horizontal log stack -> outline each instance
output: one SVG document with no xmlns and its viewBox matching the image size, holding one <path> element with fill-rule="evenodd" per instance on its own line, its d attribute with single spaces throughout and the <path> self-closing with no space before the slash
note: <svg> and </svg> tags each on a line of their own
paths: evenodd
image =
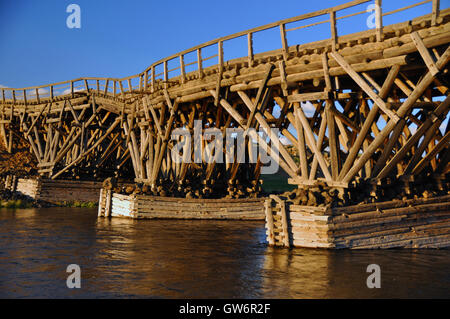
<svg viewBox="0 0 450 319">
<path fill-rule="evenodd" d="M 5 188 L 13 192 L 17 192 L 42 202 L 53 204 L 60 204 L 64 202 L 96 202 L 99 200 L 100 190 L 104 187 L 104 182 L 88 181 L 60 180 L 56 180 L 37 178 L 17 178 L 16 176 L 10 175 L 5 179 Z M 132 184 L 123 183 L 119 183 L 117 187 L 126 187 Z"/>
<path fill-rule="evenodd" d="M 42 201 L 49 202 L 75 201 L 86 202 L 97 202 L 99 198 L 99 193 L 102 186 L 102 182 L 84 181 L 60 180 L 52 180 L 44 179 L 41 180 L 40 193 L 38 199 Z"/>
<path fill-rule="evenodd" d="M 266 200 L 266 233 L 268 243 L 275 246 L 290 247 L 329 248 L 340 249 L 344 248 L 359 249 L 392 248 L 438 248 L 450 246 L 450 195 L 436 197 L 412 199 L 404 201 L 400 200 L 333 208 L 298 205 L 291 204 L 287 198 L 273 197 Z M 283 224 L 282 206 L 285 206 L 287 226 Z"/>
<path fill-rule="evenodd" d="M 27 196 L 28 196 L 36 200 L 40 199 L 41 191 L 41 180 L 37 179 L 25 179 L 19 178 L 17 181 L 17 185 L 13 191 L 15 191 Z"/>
<path fill-rule="evenodd" d="M 102 189 L 101 193 L 99 211 L 99 216 L 110 217 L 120 217 L 138 219 L 203 219 L 226 220 L 264 220 L 264 199 L 187 199 L 156 196 L 137 195 L 135 194 L 127 195 L 115 193 L 110 194 L 110 190 Z"/>
</svg>

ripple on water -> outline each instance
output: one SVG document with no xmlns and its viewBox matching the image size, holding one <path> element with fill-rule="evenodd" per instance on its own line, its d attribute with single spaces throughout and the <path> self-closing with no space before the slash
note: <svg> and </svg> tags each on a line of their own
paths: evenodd
<svg viewBox="0 0 450 319">
<path fill-rule="evenodd" d="M 232 221 L 212 221 L 160 220 L 96 219 L 96 209 L 72 208 L 44 208 L 21 210 L 0 210 L 0 297 L 57 298 L 83 297 L 87 298 L 126 297 L 175 298 L 314 298 L 429 297 L 448 298 L 450 291 L 450 250 L 389 250 L 335 251 L 304 249 L 282 249 L 266 247 L 264 222 Z M 382 289 L 368 289 L 366 285 L 366 266 L 372 263 L 380 264 L 382 272 Z M 80 265 L 82 273 L 82 289 L 68 289 L 66 285 L 66 266 L 73 263 Z"/>
</svg>

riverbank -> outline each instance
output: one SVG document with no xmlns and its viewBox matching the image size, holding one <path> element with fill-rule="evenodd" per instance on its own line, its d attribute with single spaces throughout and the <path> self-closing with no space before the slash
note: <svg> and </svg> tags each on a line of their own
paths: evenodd
<svg viewBox="0 0 450 319">
<path fill-rule="evenodd" d="M 4 188 L 4 182 L 0 181 L 1 185 L 0 194 L 0 208 L 22 209 L 31 208 L 58 207 L 69 207 L 92 208 L 97 207 L 99 203 L 92 201 L 68 201 L 52 202 L 52 203 L 40 200 L 36 200 L 29 196 L 23 194 L 19 192 L 13 192 L 10 190 Z"/>
</svg>

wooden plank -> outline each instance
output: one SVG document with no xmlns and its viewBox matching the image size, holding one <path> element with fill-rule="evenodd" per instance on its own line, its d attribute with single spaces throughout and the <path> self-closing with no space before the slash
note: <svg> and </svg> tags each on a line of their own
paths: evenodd
<svg viewBox="0 0 450 319">
<path fill-rule="evenodd" d="M 271 63 L 266 66 L 264 77 L 258 89 L 257 95 L 255 99 L 255 102 L 252 108 L 249 108 L 250 112 L 251 112 L 248 118 L 247 119 L 247 123 L 245 128 L 246 130 L 252 126 L 253 119 L 260 106 L 260 101 L 263 93 L 266 88 L 267 84 L 269 80 L 273 70 L 276 67 Z"/>
<path fill-rule="evenodd" d="M 286 204 L 284 200 L 281 204 L 281 212 L 282 220 L 283 238 L 284 246 L 289 248 L 290 246 L 290 238 L 288 228 L 288 221 L 286 211 Z"/>
<path fill-rule="evenodd" d="M 328 92 L 332 91 L 332 87 L 330 78 L 328 62 L 327 55 L 326 53 L 323 53 L 321 57 L 322 57 L 322 62 L 324 77 L 326 85 L 325 86 L 325 91 Z"/>
<path fill-rule="evenodd" d="M 269 245 L 273 246 L 275 244 L 274 233 L 274 224 L 273 217 L 271 209 L 271 203 L 272 199 L 266 199 L 264 203 L 265 207 L 265 208 L 266 228 L 269 233 L 268 237 Z"/>
<path fill-rule="evenodd" d="M 339 172 L 339 155 L 338 150 L 339 150 L 338 146 L 335 117 L 332 111 L 333 104 L 331 100 L 327 100 L 326 103 L 325 114 L 327 121 L 329 138 L 330 154 L 331 165 L 332 177 L 333 181 L 337 179 Z"/>
<path fill-rule="evenodd" d="M 322 118 L 319 130 L 319 133 L 317 143 L 317 148 L 321 151 L 324 139 L 327 126 L 327 118 L 326 114 L 322 111 Z M 310 180 L 314 180 L 316 177 L 318 162 L 318 160 L 316 156 L 314 156 L 311 166 L 309 178 Z M 335 179 L 334 176 L 333 179 Z"/>
<path fill-rule="evenodd" d="M 297 147 L 299 154 L 300 167 L 301 177 L 303 181 L 308 180 L 308 163 L 306 153 L 306 147 L 304 131 L 302 124 L 298 116 L 294 116 L 292 113 L 288 113 L 288 119 L 295 128 L 297 132 Z M 294 113 L 300 107 L 299 103 L 294 103 Z"/>
<path fill-rule="evenodd" d="M 437 24 L 437 19 L 439 15 L 440 5 L 440 0 L 432 0 L 432 8 L 431 25 L 433 26 Z"/>
<path fill-rule="evenodd" d="M 314 92 L 312 93 L 292 94 L 287 97 L 288 99 L 288 103 L 299 102 L 313 101 L 320 100 L 325 100 L 330 98 L 331 97 L 329 93 L 330 92 Z"/>
<path fill-rule="evenodd" d="M 392 111 L 388 108 L 386 104 L 368 85 L 354 70 L 345 60 L 340 54 L 336 52 L 332 52 L 331 54 L 335 60 L 339 63 L 350 76 L 364 91 L 378 106 L 379 108 L 395 122 L 399 122 L 399 117 Z"/>
<path fill-rule="evenodd" d="M 286 35 L 285 24 L 280 24 L 279 29 L 280 27 L 280 34 L 282 45 L 282 47 L 283 57 L 286 62 L 288 55 L 288 46 L 287 39 Z"/>
<path fill-rule="evenodd" d="M 203 78 L 203 70 L 202 63 L 201 48 L 198 48 L 197 51 L 197 58 L 198 74 L 199 78 Z"/>
<path fill-rule="evenodd" d="M 442 150 L 449 147 L 450 135 L 450 131 L 445 134 L 445 135 L 434 147 L 414 168 L 412 171 L 412 174 L 415 175 L 419 174 L 434 157 Z"/>
<path fill-rule="evenodd" d="M 433 76 L 437 75 L 439 72 L 433 59 L 430 53 L 423 42 L 421 38 L 417 32 L 412 32 L 410 35 L 413 41 L 424 61 Z"/>
<path fill-rule="evenodd" d="M 372 125 L 378 113 L 378 104 L 373 104 L 372 108 L 369 112 L 359 133 L 349 152 L 338 178 L 342 180 L 345 175 L 348 171 L 353 163 Z M 395 79 L 397 76 L 400 69 L 398 65 L 391 68 L 381 89 L 379 92 L 380 98 L 386 98 L 391 89 Z M 364 100 L 362 103 L 366 103 Z"/>
<path fill-rule="evenodd" d="M 328 180 L 332 180 L 332 177 L 328 169 L 327 163 L 326 162 L 321 152 L 317 147 L 316 141 L 312 131 L 306 118 L 306 117 L 301 108 L 296 108 L 296 114 L 299 118 L 302 124 L 305 134 L 305 136 L 308 142 L 308 145 L 317 158 L 322 171 L 327 181 Z"/>
<path fill-rule="evenodd" d="M 331 37 L 332 51 L 336 51 L 337 39 L 336 20 L 336 13 L 335 11 L 331 11 L 329 14 L 330 16 L 330 20 Z"/>
<path fill-rule="evenodd" d="M 184 59 L 184 55 L 181 54 L 179 57 L 180 70 L 181 74 L 181 83 L 184 84 L 186 80 L 185 66 Z"/>
<path fill-rule="evenodd" d="M 249 32 L 247 35 L 247 39 L 248 55 L 248 63 L 249 67 L 252 67 L 253 65 L 253 33 Z"/>
<path fill-rule="evenodd" d="M 375 0 L 375 14 L 376 34 L 376 38 L 378 42 L 384 41 L 383 40 L 383 33 L 382 14 L 382 0 Z"/>
</svg>

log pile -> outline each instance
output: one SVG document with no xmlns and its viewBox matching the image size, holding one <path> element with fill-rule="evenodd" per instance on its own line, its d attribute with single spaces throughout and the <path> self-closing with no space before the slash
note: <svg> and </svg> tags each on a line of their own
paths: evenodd
<svg viewBox="0 0 450 319">
<path fill-rule="evenodd" d="M 28 142 L 16 135 L 15 143 L 11 147 L 11 152 L 4 146 L 5 142 L 0 139 L 0 177 L 6 178 L 11 175 L 22 176 L 22 177 L 26 176 L 30 177 L 33 176 L 37 176 L 37 160 L 30 151 L 30 146 Z"/>
<path fill-rule="evenodd" d="M 99 192 L 102 186 L 102 182 L 84 181 L 60 180 L 56 180 L 37 178 L 18 178 L 15 176 L 9 176 L 5 183 L 5 188 L 9 189 L 11 192 L 20 194 L 31 198 L 43 204 L 59 204 L 65 202 L 97 202 L 99 197 Z"/>
<path fill-rule="evenodd" d="M 282 196 L 287 197 L 287 202 L 293 205 L 298 205 L 322 207 L 341 207 L 386 201 L 436 197 L 450 194 L 450 174 L 434 176 L 429 174 L 422 174 L 418 176 L 405 176 L 398 179 L 392 179 L 388 178 L 381 180 L 372 181 L 359 179 L 349 188 L 337 188 L 329 187 L 324 183 L 309 187 L 298 188 L 292 191 L 283 193 Z"/>
<path fill-rule="evenodd" d="M 25 179 L 19 178 L 17 182 L 17 185 L 14 190 L 15 191 L 22 194 L 30 197 L 36 200 L 39 200 L 41 196 L 41 190 L 42 184 L 40 179 Z"/>
<path fill-rule="evenodd" d="M 103 185 L 106 188 L 114 190 L 115 193 L 129 195 L 134 194 L 141 195 L 182 198 L 190 199 L 194 198 L 201 199 L 210 199 L 225 198 L 229 199 L 250 198 L 256 198 L 260 195 L 262 182 L 261 180 L 252 180 L 248 175 L 248 166 L 242 165 L 238 168 L 238 172 L 233 180 L 228 181 L 207 179 L 205 175 L 205 170 L 192 170 L 186 174 L 185 178 L 182 183 L 177 183 L 170 179 L 158 179 L 157 186 L 153 187 L 145 183 L 123 184 L 120 188 L 117 185 L 111 186 L 111 178 L 106 179 Z M 225 174 L 225 167 L 220 164 L 216 164 L 216 170 L 221 170 Z"/>
<path fill-rule="evenodd" d="M 101 193 L 99 211 L 99 216 L 124 217 L 138 219 L 205 219 L 264 220 L 263 199 L 196 199 L 174 198 L 157 196 L 137 195 L 136 194 L 128 195 L 113 193 L 106 189 L 102 189 Z"/>
<path fill-rule="evenodd" d="M 325 248 L 340 248 L 363 249 L 404 247 L 402 248 L 437 248 L 450 246 L 450 195 L 438 197 L 388 201 L 375 203 L 333 208 L 298 205 L 289 204 L 283 197 L 274 197 L 266 200 L 266 230 L 267 240 L 270 245 L 289 247 L 292 245 L 298 247 Z"/>
</svg>

